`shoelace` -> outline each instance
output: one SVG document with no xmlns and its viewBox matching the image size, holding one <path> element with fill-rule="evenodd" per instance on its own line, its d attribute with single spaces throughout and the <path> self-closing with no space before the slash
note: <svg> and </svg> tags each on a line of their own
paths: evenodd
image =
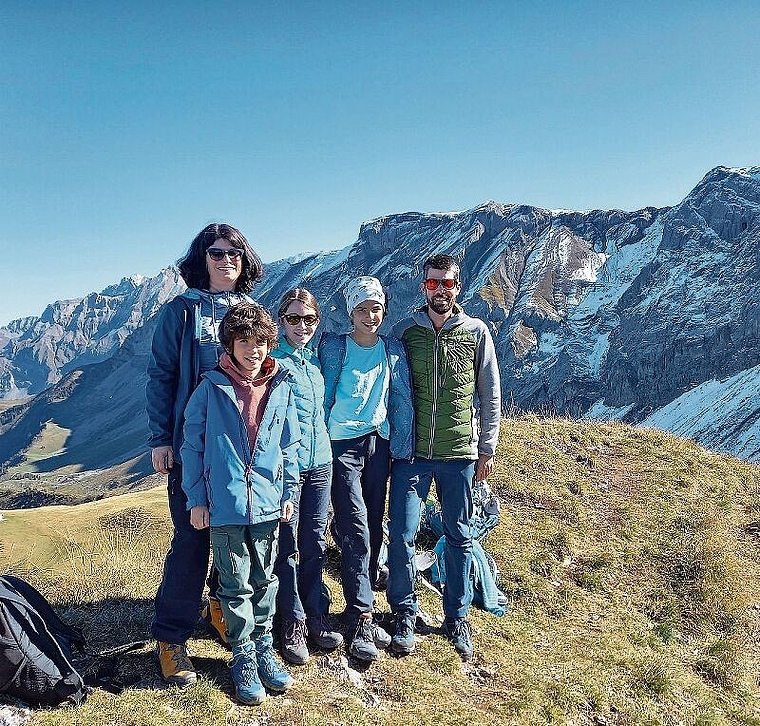
<svg viewBox="0 0 760 726">
<path fill-rule="evenodd" d="M 303 621 L 295 619 L 286 623 L 283 633 L 285 639 L 292 642 L 296 647 L 305 646 L 306 644 L 306 625 Z"/>
<path fill-rule="evenodd" d="M 185 650 L 184 646 L 178 644 L 167 647 L 165 652 L 167 651 L 171 653 L 171 658 L 178 670 L 192 670 L 192 665 Z"/>
<path fill-rule="evenodd" d="M 398 618 L 396 626 L 396 635 L 401 638 L 405 638 L 414 632 L 414 629 L 411 622 L 406 618 Z"/>
<path fill-rule="evenodd" d="M 241 657 L 242 662 L 238 664 L 232 664 L 238 666 L 234 669 L 239 671 L 240 675 L 245 682 L 253 682 L 258 681 L 258 670 L 256 662 L 250 658 Z"/>
<path fill-rule="evenodd" d="M 357 638 L 374 642 L 374 630 L 375 626 L 372 618 L 360 618 L 357 626 L 356 637 Z"/>
<path fill-rule="evenodd" d="M 274 656 L 274 652 L 271 646 L 268 646 L 258 652 L 258 665 L 270 678 L 280 673 L 281 670 Z"/>
<path fill-rule="evenodd" d="M 463 639 L 469 642 L 471 639 L 471 630 L 468 620 L 463 619 L 456 621 L 452 624 L 451 631 L 452 638 L 457 639 Z"/>
</svg>

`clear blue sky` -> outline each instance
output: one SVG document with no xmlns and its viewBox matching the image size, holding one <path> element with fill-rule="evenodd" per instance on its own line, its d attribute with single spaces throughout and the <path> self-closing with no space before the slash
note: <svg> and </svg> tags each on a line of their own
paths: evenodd
<svg viewBox="0 0 760 726">
<path fill-rule="evenodd" d="M 300 252 L 339 248 L 354 242 L 361 222 L 394 212 L 464 210 L 490 199 L 572 209 L 667 206 L 678 202 L 715 165 L 746 166 L 760 163 L 760 4 L 753 0 L 734 2 L 445 2 L 374 3 L 354 2 L 58 2 L 6 0 L 0 9 L 0 207 L 3 257 L 0 267 L 0 325 L 22 315 L 39 314 L 49 301 L 85 295 L 132 273 L 153 275 L 182 254 L 193 236 L 210 221 L 226 221 L 240 228 L 267 262 Z"/>
</svg>

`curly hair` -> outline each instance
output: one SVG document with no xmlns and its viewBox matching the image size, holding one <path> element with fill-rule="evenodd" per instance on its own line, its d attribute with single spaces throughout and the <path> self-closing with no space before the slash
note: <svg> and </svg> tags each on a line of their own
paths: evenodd
<svg viewBox="0 0 760 726">
<path fill-rule="evenodd" d="M 235 339 L 244 338 L 250 338 L 262 343 L 266 342 L 270 351 L 278 346 L 278 328 L 268 311 L 260 305 L 256 303 L 241 302 L 230 307 L 220 323 L 220 340 L 226 352 L 231 353 Z"/>
<path fill-rule="evenodd" d="M 314 310 L 317 317 L 321 317 L 319 305 L 313 294 L 305 288 L 296 287 L 289 290 L 283 294 L 277 313 L 278 318 L 283 316 L 292 302 L 299 301 L 305 306 Z"/>
<path fill-rule="evenodd" d="M 210 284 L 206 257 L 206 251 L 218 239 L 225 239 L 230 245 L 243 251 L 242 260 L 242 271 L 235 284 L 235 291 L 239 293 L 248 293 L 263 276 L 263 262 L 250 246 L 244 235 L 237 229 L 227 224 L 220 224 L 214 223 L 207 226 L 195 237 L 184 257 L 177 262 L 180 274 L 188 287 L 203 290 L 208 290 Z"/>
</svg>

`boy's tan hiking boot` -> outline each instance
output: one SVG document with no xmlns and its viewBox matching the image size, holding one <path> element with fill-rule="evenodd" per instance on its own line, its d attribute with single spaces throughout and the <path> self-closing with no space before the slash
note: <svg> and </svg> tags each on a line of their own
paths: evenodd
<svg viewBox="0 0 760 726">
<path fill-rule="evenodd" d="M 187 654 L 187 650 L 185 644 L 174 644 L 158 641 L 156 652 L 163 680 L 169 684 L 183 687 L 191 685 L 197 681 L 197 674 Z"/>
<path fill-rule="evenodd" d="M 226 629 L 226 623 L 219 599 L 209 598 L 208 602 L 203 608 L 201 612 L 201 619 L 208 631 L 226 645 L 228 644 Z"/>
</svg>

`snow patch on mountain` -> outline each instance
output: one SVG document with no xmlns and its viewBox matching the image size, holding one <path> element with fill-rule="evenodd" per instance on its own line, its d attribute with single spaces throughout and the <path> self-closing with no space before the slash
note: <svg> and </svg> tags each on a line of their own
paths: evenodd
<svg viewBox="0 0 760 726">
<path fill-rule="evenodd" d="M 643 420 L 640 425 L 654 427 L 669 431 L 677 435 L 697 440 L 701 445 L 751 461 L 760 462 L 760 365 L 723 380 L 712 380 L 702 383 L 661 408 Z"/>
</svg>

